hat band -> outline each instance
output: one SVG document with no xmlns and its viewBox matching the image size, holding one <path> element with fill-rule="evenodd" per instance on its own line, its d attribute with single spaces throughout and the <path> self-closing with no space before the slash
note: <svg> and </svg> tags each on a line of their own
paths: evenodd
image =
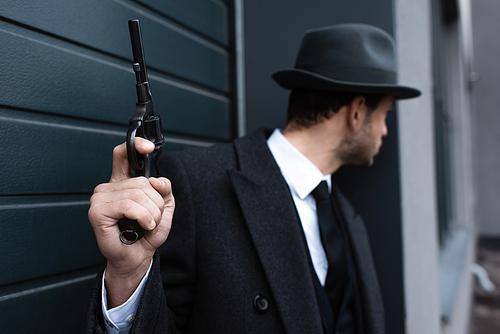
<svg viewBox="0 0 500 334">
<path fill-rule="evenodd" d="M 397 75 L 395 72 L 391 72 L 374 69 L 346 68 L 336 68 L 316 66 L 296 66 L 297 69 L 300 69 L 315 73 L 328 78 L 340 81 L 354 82 L 356 83 L 389 84 L 397 84 Z"/>
</svg>

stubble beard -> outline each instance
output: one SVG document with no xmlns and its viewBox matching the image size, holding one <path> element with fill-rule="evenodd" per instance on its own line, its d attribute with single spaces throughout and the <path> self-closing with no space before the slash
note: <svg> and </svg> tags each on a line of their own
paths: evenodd
<svg viewBox="0 0 500 334">
<path fill-rule="evenodd" d="M 362 167 L 369 167 L 373 165 L 375 155 L 377 151 L 377 145 L 376 140 L 373 135 L 373 126 L 370 115 L 364 122 L 360 131 L 356 133 L 352 133 L 345 136 L 340 145 L 338 150 L 340 158 L 344 165 L 350 165 Z"/>
</svg>

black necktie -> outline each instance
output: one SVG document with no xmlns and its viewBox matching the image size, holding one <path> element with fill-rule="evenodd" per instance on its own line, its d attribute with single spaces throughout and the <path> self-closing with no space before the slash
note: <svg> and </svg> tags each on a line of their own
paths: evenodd
<svg viewBox="0 0 500 334">
<path fill-rule="evenodd" d="M 344 249 L 344 242 L 342 238 L 342 233 L 331 202 L 326 181 L 322 181 L 311 193 L 316 201 L 318 219 L 321 238 L 326 254 L 328 261 L 328 271 L 324 288 L 332 307 L 334 319 L 336 319 L 343 299 L 347 269 L 346 256 Z"/>
</svg>

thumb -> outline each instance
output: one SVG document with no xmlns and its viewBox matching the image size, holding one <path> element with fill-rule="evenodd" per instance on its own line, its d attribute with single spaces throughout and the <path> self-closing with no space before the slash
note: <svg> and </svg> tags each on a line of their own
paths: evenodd
<svg viewBox="0 0 500 334">
<path fill-rule="evenodd" d="M 113 162 L 112 173 L 111 177 L 110 182 L 117 182 L 131 177 L 130 166 L 127 157 L 127 143 L 125 142 L 114 148 L 113 153 Z M 151 153 L 155 147 L 153 143 L 145 139 L 140 137 L 135 137 L 135 143 L 136 149 L 138 153 L 143 154 Z"/>
</svg>

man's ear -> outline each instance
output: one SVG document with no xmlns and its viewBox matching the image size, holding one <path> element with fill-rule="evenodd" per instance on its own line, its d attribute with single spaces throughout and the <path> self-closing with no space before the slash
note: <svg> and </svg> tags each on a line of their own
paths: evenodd
<svg viewBox="0 0 500 334">
<path fill-rule="evenodd" d="M 348 107 L 349 107 L 347 114 L 347 121 L 350 129 L 356 131 L 360 129 L 364 121 L 366 114 L 366 101 L 364 96 L 358 95 L 353 99 L 351 103 Z"/>
</svg>

